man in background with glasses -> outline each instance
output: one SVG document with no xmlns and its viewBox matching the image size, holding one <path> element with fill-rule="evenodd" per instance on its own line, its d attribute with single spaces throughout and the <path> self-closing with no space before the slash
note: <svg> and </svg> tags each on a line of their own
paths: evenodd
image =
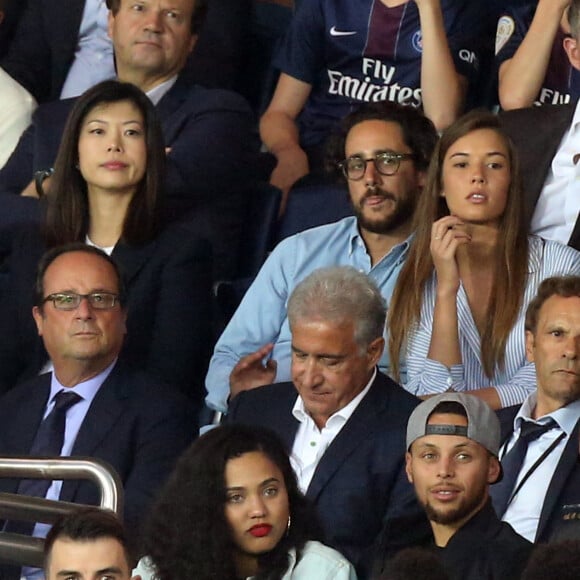
<svg viewBox="0 0 580 580">
<path fill-rule="evenodd" d="M 36 305 L 33 309 L 33 316 L 53 366 L 52 372 L 41 375 L 13 389 L 0 400 L 0 455 L 61 456 L 88 456 L 106 461 L 117 471 L 124 486 L 125 498 L 124 518 L 131 544 L 138 545 L 138 531 L 152 498 L 171 471 L 177 458 L 192 440 L 195 432 L 195 417 L 184 396 L 118 361 L 125 333 L 125 295 L 119 272 L 113 260 L 99 249 L 83 244 L 73 244 L 48 251 L 40 262 L 36 287 Z M 99 504 L 98 488 L 90 481 L 0 480 L 0 492 L 5 492 L 85 504 Z M 11 521 L 4 523 L 2 530 L 43 537 L 49 529 L 47 525 Z M 0 567 L 0 579 L 19 578 L 20 569 Z M 21 574 L 27 578 L 42 578 L 40 570 L 23 568 Z"/>
<path fill-rule="evenodd" d="M 366 104 L 345 118 L 341 134 L 337 136 L 330 159 L 342 172 L 348 184 L 350 198 L 355 216 L 299 233 L 281 242 L 267 260 L 217 343 L 206 380 L 208 407 L 226 413 L 229 398 L 242 391 L 272 383 L 290 381 L 291 336 L 286 310 L 287 301 L 295 286 L 316 269 L 329 266 L 351 266 L 367 274 L 377 285 L 388 302 L 407 253 L 414 209 L 424 181 L 425 172 L 437 139 L 434 125 L 415 109 L 391 103 Z M 386 352 L 379 362 L 379 369 L 388 373 L 389 361 Z"/>
</svg>

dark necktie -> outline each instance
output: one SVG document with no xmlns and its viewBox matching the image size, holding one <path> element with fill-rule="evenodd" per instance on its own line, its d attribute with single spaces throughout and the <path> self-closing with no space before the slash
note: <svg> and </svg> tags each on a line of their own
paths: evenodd
<svg viewBox="0 0 580 580">
<path fill-rule="evenodd" d="M 61 390 L 55 397 L 55 404 L 52 410 L 40 424 L 30 450 L 29 456 L 57 456 L 61 454 L 64 440 L 67 411 L 82 399 L 79 395 L 71 391 Z M 45 497 L 52 481 L 45 479 L 22 479 L 18 485 L 17 494 L 38 497 Z M 5 531 L 27 534 L 31 534 L 34 527 L 34 522 L 6 522 Z"/>
<path fill-rule="evenodd" d="M 522 421 L 519 437 L 513 447 L 504 457 L 501 462 L 503 471 L 503 477 L 501 481 L 490 487 L 490 493 L 494 507 L 499 518 L 505 513 L 526 455 L 529 443 L 535 440 L 548 431 L 557 427 L 557 423 L 551 418 L 546 423 L 540 424 L 525 420 Z"/>
</svg>

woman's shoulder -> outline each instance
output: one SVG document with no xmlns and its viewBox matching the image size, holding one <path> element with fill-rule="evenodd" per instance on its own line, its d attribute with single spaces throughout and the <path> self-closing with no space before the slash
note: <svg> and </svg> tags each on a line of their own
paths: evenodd
<svg viewBox="0 0 580 580">
<path fill-rule="evenodd" d="M 532 234 L 529 238 L 529 260 L 532 271 L 536 269 L 550 269 L 555 268 L 559 273 L 569 265 L 580 268 L 580 252 L 571 247 L 556 241 L 547 240 Z M 578 269 L 574 267 L 574 271 L 568 273 L 578 273 Z"/>
<path fill-rule="evenodd" d="M 302 555 L 299 561 L 295 563 L 295 552 L 291 553 L 292 564 L 286 574 L 284 575 L 283 580 L 309 580 L 312 578 L 316 578 L 320 580 L 332 579 L 343 580 L 356 580 L 356 576 L 353 565 L 341 554 L 337 551 L 317 541 L 309 541 L 305 545 L 302 551 Z"/>
</svg>

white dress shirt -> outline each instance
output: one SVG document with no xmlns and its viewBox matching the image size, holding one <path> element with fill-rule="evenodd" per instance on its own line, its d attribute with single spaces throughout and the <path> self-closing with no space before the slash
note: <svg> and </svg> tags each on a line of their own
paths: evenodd
<svg viewBox="0 0 580 580">
<path fill-rule="evenodd" d="M 320 430 L 304 406 L 303 399 L 299 395 L 291 412 L 300 424 L 294 440 L 290 459 L 298 480 L 299 487 L 303 493 L 306 493 L 318 464 L 327 449 L 342 429 L 369 390 L 376 376 L 377 371 L 375 367 L 370 380 L 364 389 L 344 407 L 329 417 L 324 427 Z"/>
<path fill-rule="evenodd" d="M 580 211 L 580 163 L 574 163 L 575 156 L 580 153 L 580 100 L 576 107 L 570 127 L 564 135 L 555 156 L 552 161 L 549 172 L 536 205 L 531 224 L 531 233 L 536 234 L 544 238 L 567 244 L 571 236 Z"/>
<path fill-rule="evenodd" d="M 531 474 L 509 504 L 502 519 L 510 524 L 516 532 L 530 541 L 534 542 L 545 497 L 550 483 L 568 440 L 580 417 L 580 400 L 570 404 L 535 420 L 531 419 L 534 410 L 536 406 L 537 396 L 534 392 L 524 402 L 514 420 L 514 431 L 507 444 L 503 445 L 500 451 L 500 459 L 513 447 L 519 436 L 522 419 L 529 420 L 540 424 L 545 422 L 549 416 L 557 423 L 558 427 L 550 430 L 541 435 L 538 439 L 529 443 L 528 449 L 514 488 L 517 490 L 519 484 L 539 458 L 560 438 L 558 443 Z"/>
</svg>

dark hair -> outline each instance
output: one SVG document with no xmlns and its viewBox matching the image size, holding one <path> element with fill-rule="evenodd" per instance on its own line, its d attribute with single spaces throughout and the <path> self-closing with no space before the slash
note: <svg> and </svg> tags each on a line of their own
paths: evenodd
<svg viewBox="0 0 580 580">
<path fill-rule="evenodd" d="M 208 0 L 194 0 L 194 7 L 192 13 L 190 28 L 192 34 L 198 34 L 205 20 L 208 7 Z M 115 16 L 120 8 L 122 0 L 106 0 L 106 6 Z"/>
<path fill-rule="evenodd" d="M 59 517 L 53 525 L 46 537 L 44 545 L 44 567 L 47 572 L 53 546 L 57 539 L 66 538 L 76 542 L 88 542 L 106 538 L 117 540 L 124 550 L 129 572 L 132 568 L 133 562 L 123 526 L 116 515 L 110 511 L 94 507 L 82 507 Z"/>
<path fill-rule="evenodd" d="M 505 210 L 500 220 L 494 270 L 494 278 L 488 311 L 494 314 L 487 317 L 486 325 L 481 336 L 482 369 L 489 378 L 493 377 L 496 365 L 503 367 L 507 340 L 519 314 L 523 299 L 528 271 L 528 239 L 525 221 L 519 165 L 514 145 L 502 128 L 496 115 L 485 111 L 477 110 L 464 115 L 444 132 L 434 152 L 428 172 L 426 184 L 420 197 L 414 219 L 415 236 L 407 259 L 399 276 L 390 302 L 388 320 L 390 361 L 393 376 L 398 379 L 401 353 L 414 326 L 420 317 L 425 287 L 432 275 L 434 268 L 430 250 L 431 230 L 434 222 L 450 213 L 445 200 L 440 195 L 443 185 L 443 170 L 445 157 L 451 146 L 461 138 L 477 130 L 488 129 L 498 134 L 504 141 L 508 150 L 511 173 L 511 178 Z"/>
<path fill-rule="evenodd" d="M 526 313 L 525 326 L 525 330 L 536 333 L 539 313 L 544 303 L 551 297 L 556 295 L 563 298 L 576 297 L 580 297 L 580 276 L 558 276 L 548 278 L 542 281 L 538 288 L 536 295 L 529 304 Z"/>
<path fill-rule="evenodd" d="M 567 16 L 569 24 L 572 37 L 576 40 L 578 40 L 580 36 L 580 0 L 571 0 L 570 4 L 569 4 Z"/>
<path fill-rule="evenodd" d="M 89 209 L 86 183 L 78 168 L 78 146 L 81 127 L 88 113 L 99 105 L 127 101 L 135 105 L 143 115 L 147 156 L 147 165 L 144 177 L 138 186 L 128 208 L 123 225 L 122 239 L 129 244 L 139 244 L 153 239 L 157 231 L 158 199 L 164 174 L 165 153 L 163 136 L 154 106 L 144 93 L 132 84 L 109 80 L 97 84 L 78 98 L 68 116 L 55 164 L 55 169 L 47 196 L 47 206 L 45 232 L 48 247 L 76 241 L 84 241 L 89 227 Z"/>
<path fill-rule="evenodd" d="M 432 122 L 417 109 L 409 106 L 404 106 L 393 102 L 386 101 L 375 103 L 365 103 L 345 117 L 336 132 L 329 138 L 326 149 L 326 158 L 325 163 L 327 171 L 343 176 L 336 165 L 345 158 L 345 143 L 350 130 L 356 125 L 365 121 L 376 120 L 395 123 L 400 126 L 405 144 L 409 147 L 415 156 L 414 163 L 416 168 L 421 171 L 426 170 L 438 139 L 437 132 Z"/>
<path fill-rule="evenodd" d="M 201 436 L 182 456 L 153 508 L 146 530 L 145 543 L 146 553 L 150 555 L 160 580 L 211 580 L 215 579 L 228 580 L 236 577 L 232 533 L 225 515 L 226 488 L 225 475 L 226 464 L 231 459 L 256 451 L 264 453 L 281 471 L 288 494 L 291 523 L 288 532 L 273 550 L 259 557 L 259 572 L 256 578 L 265 579 L 280 578 L 288 566 L 288 549 L 295 548 L 299 557 L 306 541 L 319 538 L 320 530 L 313 508 L 298 489 L 296 478 L 284 446 L 275 433 L 267 429 L 238 425 L 226 425 L 215 428 Z"/>
<path fill-rule="evenodd" d="M 429 417 L 434 414 L 452 414 L 461 416 L 467 418 L 467 413 L 464 407 L 459 402 L 455 401 L 443 401 L 436 406 L 430 414 Z"/>
<path fill-rule="evenodd" d="M 576 539 L 569 539 L 542 545 L 537 545 L 534 549 L 520 580 L 547 580 L 551 579 L 564 580 L 576 580 L 578 577 L 578 571 L 580 568 L 580 540 Z"/>
<path fill-rule="evenodd" d="M 381 574 L 372 576 L 374 580 L 450 580 L 439 557 L 434 553 L 424 548 L 413 547 L 404 549 L 399 552 L 391 559 L 387 563 Z"/>
<path fill-rule="evenodd" d="M 42 311 L 44 303 L 44 279 L 46 271 L 51 264 L 60 256 L 67 253 L 78 252 L 95 255 L 103 259 L 111 265 L 115 273 L 117 280 L 119 303 L 123 309 L 126 303 L 126 290 L 123 277 L 117 264 L 113 258 L 97 247 L 87 245 L 83 243 L 77 242 L 53 248 L 45 252 L 38 263 L 35 287 L 35 305 Z"/>
</svg>

